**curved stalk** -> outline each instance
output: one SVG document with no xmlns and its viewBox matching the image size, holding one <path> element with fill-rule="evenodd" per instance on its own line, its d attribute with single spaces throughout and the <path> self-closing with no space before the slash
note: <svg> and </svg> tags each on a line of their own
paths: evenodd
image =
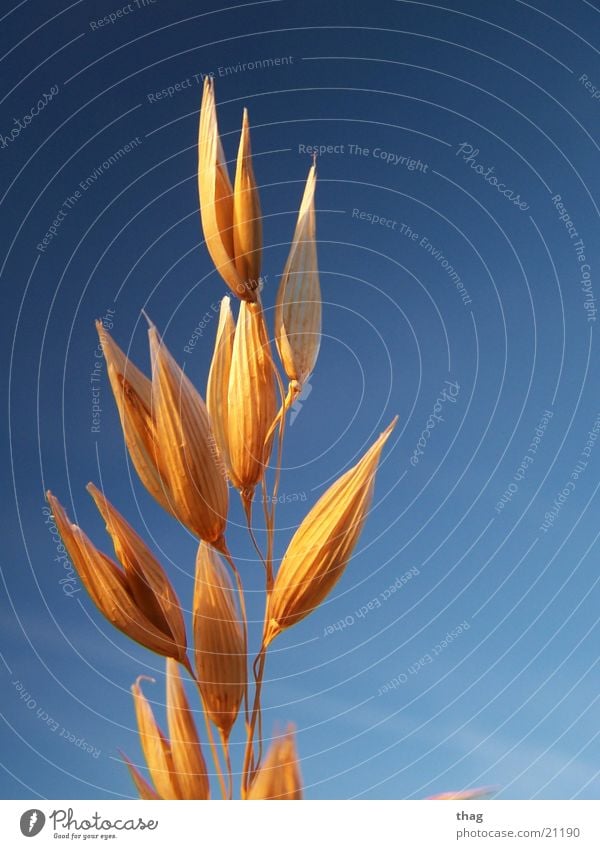
<svg viewBox="0 0 600 849">
<path fill-rule="evenodd" d="M 265 557 L 260 548 L 256 539 L 252 526 L 252 500 L 245 497 L 243 493 L 240 493 L 242 503 L 246 519 L 247 528 L 253 545 L 258 556 L 267 571 L 267 565 Z M 263 501 L 264 499 L 264 488 L 263 490 Z"/>
<path fill-rule="evenodd" d="M 254 758 L 254 736 L 257 720 L 261 713 L 260 708 L 260 703 L 262 683 L 266 656 L 266 648 L 263 643 L 253 665 L 253 669 L 255 680 L 255 694 L 250 725 L 248 730 L 242 776 L 242 788 L 244 796 L 247 792 L 254 776 L 260 764 L 260 759 L 262 755 L 262 733 L 260 734 L 259 747 L 259 758 L 255 763 Z M 262 729 L 262 719 L 259 719 L 260 729 Z"/>
</svg>

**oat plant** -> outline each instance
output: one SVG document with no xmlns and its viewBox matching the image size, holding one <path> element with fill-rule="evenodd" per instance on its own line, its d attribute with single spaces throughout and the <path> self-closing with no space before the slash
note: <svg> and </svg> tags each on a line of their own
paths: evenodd
<svg viewBox="0 0 600 849">
<path fill-rule="evenodd" d="M 81 580 L 99 611 L 124 634 L 166 659 L 166 732 L 162 730 L 144 693 L 145 675 L 131 686 L 139 737 L 150 782 L 126 755 L 122 755 L 141 799 L 209 799 L 213 775 L 223 798 L 254 799 L 298 799 L 303 796 L 300 769 L 292 725 L 263 752 L 261 698 L 266 659 L 271 642 L 317 608 L 340 579 L 360 535 L 371 502 L 378 462 L 396 421 L 381 434 L 356 465 L 343 474 L 312 507 L 293 536 L 277 569 L 275 559 L 276 510 L 287 414 L 315 366 L 321 337 L 321 304 L 315 228 L 316 166 L 310 167 L 289 252 L 276 297 L 273 335 L 268 331 L 261 299 L 262 217 L 252 162 L 248 113 L 244 111 L 234 182 L 232 186 L 218 130 L 213 81 L 204 81 L 198 140 L 198 187 L 204 240 L 214 266 L 233 294 L 238 318 L 228 295 L 222 301 L 205 400 L 169 352 L 149 319 L 150 378 L 123 353 L 99 321 L 97 327 L 128 453 L 140 479 L 154 499 L 199 540 L 192 607 L 192 648 L 190 652 L 181 604 L 167 574 L 146 543 L 93 483 L 87 487 L 106 525 L 117 560 L 107 557 L 69 517 L 52 492 L 47 494 L 58 529 Z M 243 579 L 228 548 L 226 531 L 230 488 L 239 492 L 251 542 L 264 569 L 265 599 L 261 644 L 249 646 Z M 204 719 L 205 748 L 185 692 L 182 671 L 196 685 Z M 246 739 L 242 761 L 233 767 L 228 740 L 237 721 L 243 723 Z M 260 548 L 253 530 L 253 505 L 262 503 L 266 533 L 264 551 Z M 205 749 L 209 751 L 214 765 L 207 767 Z"/>
</svg>

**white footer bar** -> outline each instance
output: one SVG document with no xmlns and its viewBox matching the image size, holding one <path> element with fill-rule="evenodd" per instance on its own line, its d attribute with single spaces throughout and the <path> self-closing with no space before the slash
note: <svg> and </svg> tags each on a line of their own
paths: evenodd
<svg viewBox="0 0 600 849">
<path fill-rule="evenodd" d="M 170 849 L 213 847 L 258 847 L 277 846 L 283 849 L 319 849 L 330 846 L 339 849 L 378 849 L 383 846 L 401 849 L 445 849 L 449 847 L 508 847 L 528 849 L 535 847 L 583 849 L 600 849 L 600 803 L 593 801 L 314 801 L 269 803 L 226 802 L 74 801 L 0 800 L 0 845 L 6 848 L 59 846 L 68 844 L 124 847 L 164 847 Z"/>
</svg>

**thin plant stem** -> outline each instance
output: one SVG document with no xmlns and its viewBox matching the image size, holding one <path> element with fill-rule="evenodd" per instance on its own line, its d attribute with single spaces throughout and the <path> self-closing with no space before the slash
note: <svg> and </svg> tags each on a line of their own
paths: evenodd
<svg viewBox="0 0 600 849">
<path fill-rule="evenodd" d="M 275 526 L 275 512 L 281 475 L 281 469 L 286 417 L 288 411 L 294 402 L 300 391 L 297 386 L 290 382 L 287 393 L 282 405 L 281 413 L 282 413 L 279 427 L 277 455 L 270 519 L 271 535 L 274 536 Z"/>
<path fill-rule="evenodd" d="M 263 643 L 259 653 L 253 664 L 253 668 L 256 685 L 255 686 L 255 694 L 251 720 L 247 738 L 244 760 L 242 779 L 243 792 L 246 793 L 260 763 L 260 759 L 254 764 L 254 733 L 258 715 L 260 711 L 260 700 L 262 683 L 266 653 L 266 648 Z M 259 742 L 259 752 L 260 750 L 261 742 Z"/>
<path fill-rule="evenodd" d="M 257 554 L 266 569 L 267 569 L 266 559 L 259 546 L 252 527 L 252 506 L 253 500 L 252 498 L 248 499 L 241 493 L 241 498 L 246 520 L 248 532 Z M 263 493 L 263 500 L 264 498 L 264 491 Z"/>
<path fill-rule="evenodd" d="M 268 607 L 268 602 L 273 583 L 272 553 L 270 529 L 269 495 L 267 490 L 265 478 L 263 476 L 262 484 L 263 510 L 265 521 L 265 525 L 267 533 L 267 547 L 265 561 L 266 584 L 267 604 L 265 608 L 265 613 Z"/>
<path fill-rule="evenodd" d="M 256 686 L 258 697 L 258 708 L 256 713 L 258 728 L 258 752 L 256 760 L 253 764 L 253 770 L 252 774 L 253 776 L 260 766 L 263 752 L 263 728 L 262 719 L 261 698 L 262 688 L 266 658 L 266 646 L 261 651 L 253 666 L 255 674 Z M 258 672 L 256 672 L 256 661 L 258 661 Z"/>
<path fill-rule="evenodd" d="M 227 798 L 232 801 L 233 798 L 233 779 L 229 743 L 229 738 L 227 737 L 221 732 L 221 741 L 225 759 L 228 779 L 228 793 Z"/>
<path fill-rule="evenodd" d="M 282 381 L 277 374 L 282 400 L 282 405 L 277 418 L 279 424 L 277 454 L 271 509 L 269 511 L 266 484 L 263 477 L 263 494 L 264 510 L 267 533 L 266 576 L 266 600 L 263 633 L 266 629 L 269 604 L 274 582 L 273 563 L 275 527 L 275 511 L 278 489 L 280 480 L 286 415 L 299 391 L 297 385 L 291 383 L 284 398 Z M 263 748 L 263 733 L 261 699 L 263 677 L 267 650 L 263 643 L 253 665 L 255 684 L 255 695 L 251 718 L 244 770 L 245 780 L 251 780 L 261 764 Z M 258 755 L 254 759 L 254 734 L 258 725 Z"/>
</svg>

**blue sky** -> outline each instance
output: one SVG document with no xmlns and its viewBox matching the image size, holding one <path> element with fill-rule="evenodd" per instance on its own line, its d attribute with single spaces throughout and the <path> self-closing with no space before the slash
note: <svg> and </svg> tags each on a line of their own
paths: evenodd
<svg viewBox="0 0 600 849">
<path fill-rule="evenodd" d="M 600 81 L 599 6 L 592 2 L 351 2 L 270 0 L 222 9 L 216 4 L 24 1 L 2 18 L 3 89 L 0 134 L 4 228 L 2 259 L 4 392 L 1 567 L 2 791 L 6 798 L 124 798 L 134 794 L 117 750 L 140 762 L 129 686 L 140 672 L 158 679 L 144 689 L 163 718 L 164 663 L 108 626 L 63 566 L 45 519 L 44 490 L 50 487 L 99 546 L 111 549 L 85 485 L 91 479 L 150 541 L 189 608 L 196 542 L 152 501 L 129 466 L 102 362 L 98 431 L 92 431 L 92 376 L 97 364 L 94 318 L 108 316 L 114 337 L 141 366 L 149 367 L 143 308 L 157 324 L 171 350 L 203 393 L 214 339 L 216 306 L 225 292 L 202 243 L 196 190 L 195 147 L 202 74 L 214 73 L 225 154 L 235 157 L 243 106 L 248 106 L 264 218 L 264 302 L 270 318 L 314 144 L 324 151 L 318 158 L 317 219 L 323 300 L 323 339 L 317 367 L 286 436 L 277 548 L 279 557 L 308 507 L 398 413 L 400 422 L 384 453 L 371 514 L 353 559 L 334 592 L 316 613 L 276 640 L 267 663 L 265 728 L 295 724 L 308 798 L 417 798 L 450 789 L 497 784 L 500 798 L 596 798 L 600 787 L 598 710 L 599 408 L 596 316 Z M 258 639 L 262 580 L 233 497 L 227 535 L 248 589 L 252 635 Z M 191 354 L 184 350 L 199 323 L 205 326 Z"/>
</svg>

